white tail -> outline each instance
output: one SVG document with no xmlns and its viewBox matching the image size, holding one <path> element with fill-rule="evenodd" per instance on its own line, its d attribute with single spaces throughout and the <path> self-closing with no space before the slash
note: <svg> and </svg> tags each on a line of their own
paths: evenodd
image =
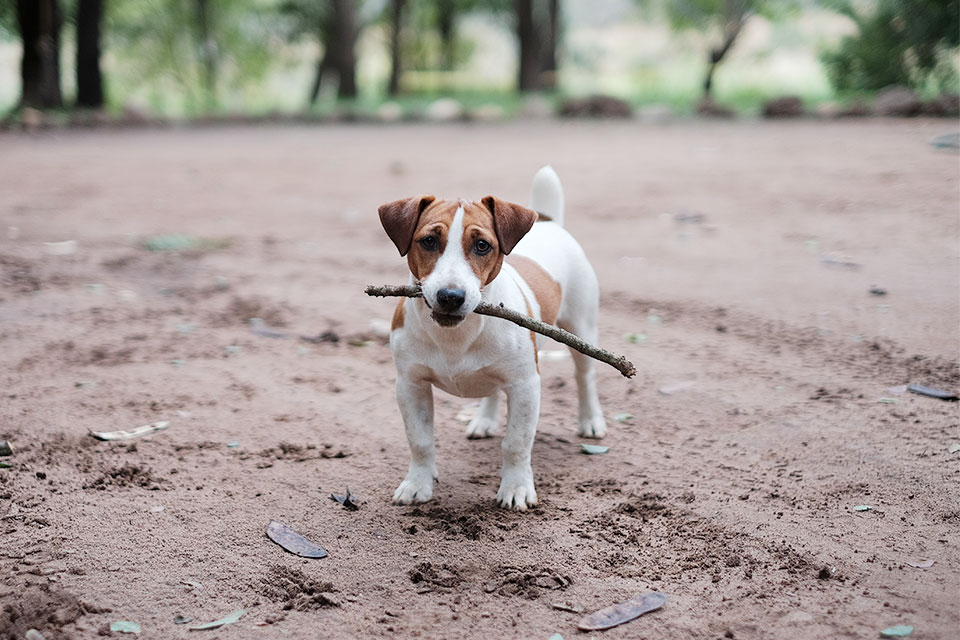
<svg viewBox="0 0 960 640">
<path fill-rule="evenodd" d="M 531 209 L 548 217 L 556 223 L 562 226 L 564 218 L 564 199 L 562 186 L 559 177 L 552 167 L 548 165 L 540 169 L 535 175 L 532 183 L 530 205 Z"/>
</svg>

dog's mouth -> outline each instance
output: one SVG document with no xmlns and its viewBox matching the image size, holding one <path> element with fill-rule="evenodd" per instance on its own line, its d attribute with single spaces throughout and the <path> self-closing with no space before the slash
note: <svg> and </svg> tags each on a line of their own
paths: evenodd
<svg viewBox="0 0 960 640">
<path fill-rule="evenodd" d="M 453 327 L 458 325 L 464 320 L 465 316 L 461 315 L 445 314 L 435 310 L 430 314 L 433 320 L 443 327 Z"/>
</svg>

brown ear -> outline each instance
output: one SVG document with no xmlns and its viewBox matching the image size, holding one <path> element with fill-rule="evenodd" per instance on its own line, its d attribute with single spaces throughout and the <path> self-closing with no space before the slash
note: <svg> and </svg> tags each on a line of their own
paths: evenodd
<svg viewBox="0 0 960 640">
<path fill-rule="evenodd" d="M 527 208 L 501 200 L 493 196 L 487 196 L 482 199 L 482 203 L 493 213 L 495 232 L 499 243 L 501 252 L 506 255 L 510 253 L 523 236 L 531 229 L 538 217 L 537 213 Z"/>
<path fill-rule="evenodd" d="M 409 250 L 420 215 L 426 207 L 435 200 L 434 196 L 424 195 L 395 201 L 379 206 L 378 211 L 382 225 L 387 234 L 397 247 L 401 256 L 405 256 Z"/>
</svg>

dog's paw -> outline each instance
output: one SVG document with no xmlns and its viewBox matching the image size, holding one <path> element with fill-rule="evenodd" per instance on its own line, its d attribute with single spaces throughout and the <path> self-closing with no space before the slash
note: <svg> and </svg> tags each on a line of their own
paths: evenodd
<svg viewBox="0 0 960 640">
<path fill-rule="evenodd" d="M 607 429 L 605 419 L 601 414 L 588 418 L 583 418 L 579 420 L 579 425 L 578 434 L 582 437 L 599 439 L 605 436 Z"/>
<path fill-rule="evenodd" d="M 393 496 L 392 500 L 394 504 L 409 504 L 427 502 L 432 498 L 434 478 L 433 474 L 428 471 L 411 470 L 397 488 Z"/>
<path fill-rule="evenodd" d="M 469 423 L 466 430 L 467 438 L 474 439 L 492 437 L 498 431 L 499 421 L 495 417 L 494 419 L 479 415 L 473 418 Z"/>
<path fill-rule="evenodd" d="M 502 479 L 497 495 L 497 500 L 500 506 L 504 508 L 522 511 L 537 504 L 537 497 L 533 481 L 532 470 L 528 469 L 521 472 L 505 472 Z"/>
</svg>

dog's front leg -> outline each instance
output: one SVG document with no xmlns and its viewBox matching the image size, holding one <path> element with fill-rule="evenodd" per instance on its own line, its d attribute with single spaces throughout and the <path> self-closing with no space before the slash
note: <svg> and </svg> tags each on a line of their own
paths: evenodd
<svg viewBox="0 0 960 640">
<path fill-rule="evenodd" d="M 501 507 L 523 511 L 537 503 L 531 464 L 532 447 L 539 415 L 540 391 L 540 377 L 536 372 L 529 377 L 518 381 L 506 388 L 508 408 L 506 434 L 502 443 L 503 458 L 500 487 L 496 496 Z"/>
<path fill-rule="evenodd" d="M 396 390 L 398 405 L 404 422 L 406 434 L 411 453 L 411 461 L 406 477 L 397 488 L 393 497 L 393 503 L 406 504 L 429 501 L 432 497 L 434 479 L 438 476 L 435 456 L 434 433 L 434 410 L 431 384 L 425 381 L 413 382 L 401 374 L 397 379 Z"/>
</svg>

